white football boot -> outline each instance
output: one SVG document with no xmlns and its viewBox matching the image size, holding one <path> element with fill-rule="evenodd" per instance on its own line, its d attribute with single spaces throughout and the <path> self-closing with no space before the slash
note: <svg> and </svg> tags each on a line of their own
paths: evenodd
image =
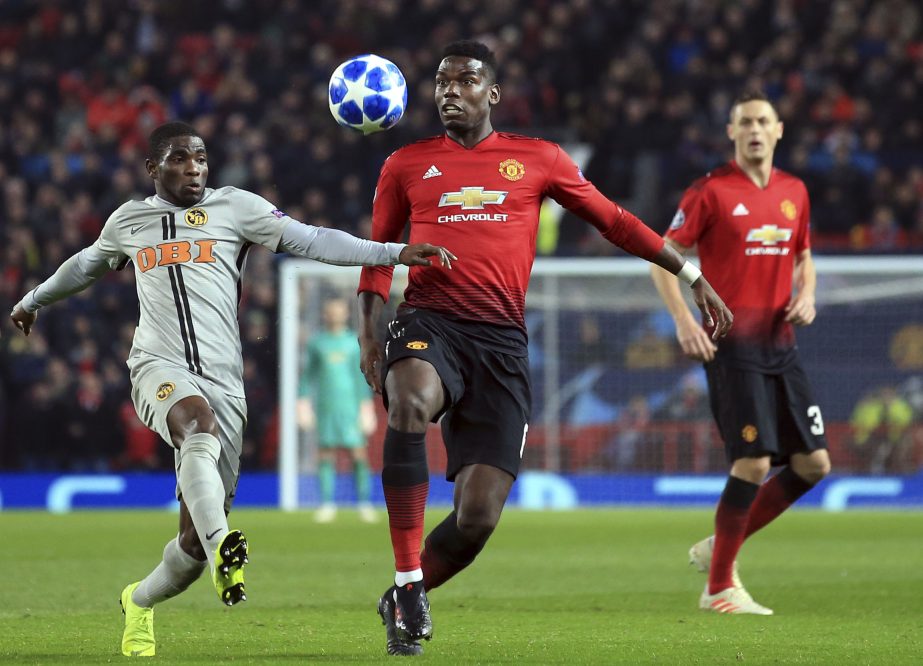
<svg viewBox="0 0 923 666">
<path fill-rule="evenodd" d="M 693 545 L 689 550 L 689 563 L 695 566 L 698 571 L 706 574 L 709 572 L 712 559 L 714 544 L 714 536 L 711 536 Z M 738 572 L 738 564 L 736 559 L 733 564 L 732 577 L 732 581 L 735 588 L 743 589 L 743 585 Z"/>
<path fill-rule="evenodd" d="M 712 595 L 708 594 L 707 584 L 699 600 L 699 608 L 705 610 L 727 614 L 751 614 L 767 616 L 774 615 L 772 610 L 757 603 L 743 587 L 731 587 Z"/>
</svg>

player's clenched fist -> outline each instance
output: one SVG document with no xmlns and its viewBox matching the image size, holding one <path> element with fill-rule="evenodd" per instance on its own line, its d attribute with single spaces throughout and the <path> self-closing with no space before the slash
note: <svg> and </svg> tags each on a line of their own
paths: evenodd
<svg viewBox="0 0 923 666">
<path fill-rule="evenodd" d="M 10 317 L 14 325 L 26 335 L 29 335 L 32 327 L 37 318 L 37 313 L 30 313 L 24 310 L 21 306 L 17 305 L 11 313 Z"/>
</svg>

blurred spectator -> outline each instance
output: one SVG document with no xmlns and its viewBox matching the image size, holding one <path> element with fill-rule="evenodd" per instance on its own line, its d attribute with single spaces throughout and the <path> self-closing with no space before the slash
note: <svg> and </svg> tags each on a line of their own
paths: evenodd
<svg viewBox="0 0 923 666">
<path fill-rule="evenodd" d="M 652 421 L 662 427 L 654 428 L 660 440 L 660 448 L 664 448 L 668 443 L 675 447 L 675 460 L 687 462 L 690 468 L 682 471 L 700 472 L 722 469 L 725 463 L 722 452 L 719 447 L 713 445 L 714 439 L 712 417 L 704 372 L 698 367 L 684 376 L 674 391 L 670 393 L 662 406 L 653 413 Z M 668 437 L 674 441 L 667 442 Z"/>
<path fill-rule="evenodd" d="M 136 413 L 134 406 L 130 400 L 125 400 L 118 408 L 119 423 L 124 434 L 122 450 L 117 456 L 116 465 L 120 469 L 143 470 L 154 470 L 171 469 L 173 461 L 171 456 L 168 464 L 166 459 L 169 449 L 159 436 L 140 421 Z"/>
<path fill-rule="evenodd" d="M 66 422 L 65 431 L 65 445 L 67 452 L 65 468 L 76 471 L 105 471 L 110 468 L 114 460 L 123 447 L 123 435 L 120 421 L 111 417 L 118 412 L 118 407 L 107 398 L 101 377 L 94 372 L 85 371 L 80 374 L 76 387 L 75 400 L 69 401 L 64 416 Z"/>
<path fill-rule="evenodd" d="M 911 452 L 910 427 L 913 421 L 913 408 L 891 385 L 871 390 L 855 406 L 850 422 L 853 429 L 853 444 L 860 458 L 866 462 L 869 471 L 874 474 L 911 470 Z"/>
<path fill-rule="evenodd" d="M 900 394 L 908 403 L 912 407 L 915 416 L 915 420 L 923 422 L 923 377 L 919 376 L 912 376 L 904 382 L 900 389 Z"/>
<path fill-rule="evenodd" d="M 6 451 L 7 463 L 14 467 L 31 471 L 49 471 L 67 468 L 68 453 L 64 440 L 61 416 L 65 401 L 56 396 L 50 384 L 44 381 L 36 381 L 27 388 L 15 403 L 10 417 L 8 430 L 4 439 Z"/>
<path fill-rule="evenodd" d="M 647 399 L 644 395 L 639 394 L 632 397 L 618 417 L 616 436 L 608 443 L 604 456 L 610 469 L 616 471 L 631 471 L 656 469 L 659 465 L 652 459 L 654 451 L 650 445 L 650 436 L 648 430 L 650 419 L 650 409 Z"/>
<path fill-rule="evenodd" d="M 644 324 L 634 335 L 625 351 L 624 366 L 629 369 L 660 368 L 668 368 L 674 365 L 677 354 L 677 346 L 673 335 L 657 330 L 648 322 L 644 322 Z"/>
<path fill-rule="evenodd" d="M 907 234 L 900 226 L 891 206 L 882 205 L 875 208 L 869 225 L 863 225 L 854 227 L 851 234 L 853 247 L 859 250 L 872 250 L 878 252 L 892 252 L 906 247 L 907 239 Z"/>
</svg>

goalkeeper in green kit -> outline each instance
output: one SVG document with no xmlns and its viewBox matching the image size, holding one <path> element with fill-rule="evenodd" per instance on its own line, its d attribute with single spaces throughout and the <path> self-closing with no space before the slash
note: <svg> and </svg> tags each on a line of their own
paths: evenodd
<svg viewBox="0 0 923 666">
<path fill-rule="evenodd" d="M 333 298 L 324 304 L 322 313 L 324 330 L 314 335 L 307 345 L 305 362 L 299 394 L 298 419 L 302 430 L 315 430 L 318 444 L 318 482 L 321 504 L 314 518 L 318 523 L 329 523 L 336 518 L 335 490 L 337 449 L 346 449 L 351 456 L 359 518 L 365 522 L 376 522 L 377 516 L 370 503 L 370 482 L 366 438 L 375 430 L 376 422 L 371 392 L 359 368 L 359 348 L 356 333 L 348 327 L 349 309 L 347 301 L 341 298 Z"/>
</svg>

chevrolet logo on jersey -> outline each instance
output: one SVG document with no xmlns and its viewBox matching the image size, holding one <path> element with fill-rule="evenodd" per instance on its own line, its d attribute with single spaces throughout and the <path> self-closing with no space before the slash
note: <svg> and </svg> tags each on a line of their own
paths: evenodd
<svg viewBox="0 0 923 666">
<path fill-rule="evenodd" d="M 746 240 L 748 242 L 759 242 L 765 246 L 778 244 L 780 242 L 785 242 L 791 239 L 792 233 L 792 229 L 780 229 L 775 225 L 764 225 L 757 229 L 751 229 L 748 233 Z"/>
<path fill-rule="evenodd" d="M 483 210 L 487 204 L 499 205 L 503 203 L 508 195 L 507 191 L 485 191 L 483 187 L 463 187 L 457 192 L 442 193 L 438 207 L 460 206 L 461 210 Z M 504 222 L 508 219 L 507 214 L 498 213 L 494 214 L 488 213 L 470 213 L 468 214 L 442 215 L 437 218 L 438 223 L 473 221 Z"/>
<path fill-rule="evenodd" d="M 484 209 L 485 204 L 502 204 L 507 196 L 508 192 L 502 191 L 485 191 L 483 187 L 462 187 L 460 192 L 443 193 L 439 203 L 439 207 L 459 205 L 462 210 L 480 209 Z"/>
<path fill-rule="evenodd" d="M 790 247 L 778 247 L 779 243 L 790 241 L 793 233 L 791 229 L 783 228 L 779 228 L 775 225 L 763 225 L 762 227 L 749 230 L 746 239 L 747 242 L 759 242 L 760 246 L 746 248 L 745 254 L 749 256 L 758 255 L 778 255 L 783 256 L 788 255 L 790 251 Z"/>
</svg>

